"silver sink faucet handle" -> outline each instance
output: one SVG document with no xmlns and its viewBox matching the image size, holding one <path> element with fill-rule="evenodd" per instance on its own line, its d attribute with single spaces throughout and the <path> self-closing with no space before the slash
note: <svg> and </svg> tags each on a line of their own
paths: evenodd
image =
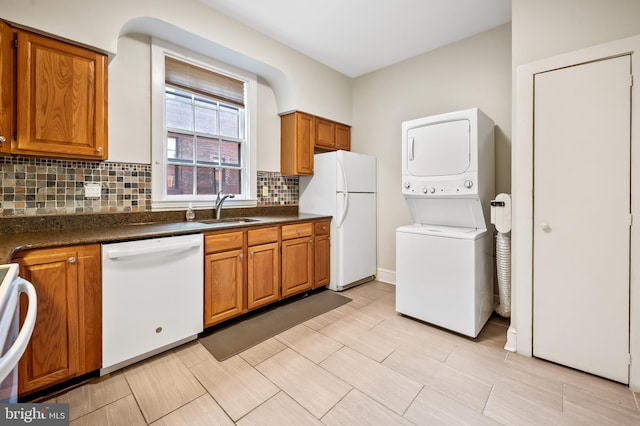
<svg viewBox="0 0 640 426">
<path fill-rule="evenodd" d="M 217 195 L 215 206 L 215 209 L 216 219 L 220 219 L 222 205 L 227 198 L 235 198 L 235 194 L 230 194 L 222 195 L 222 191 L 219 191 Z"/>
</svg>

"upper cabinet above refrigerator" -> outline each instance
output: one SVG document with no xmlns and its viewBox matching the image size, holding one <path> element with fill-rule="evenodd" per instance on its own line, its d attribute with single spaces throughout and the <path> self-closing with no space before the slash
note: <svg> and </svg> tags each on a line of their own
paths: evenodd
<svg viewBox="0 0 640 426">
<path fill-rule="evenodd" d="M 281 175 L 313 175 L 313 157 L 315 152 L 321 152 L 339 150 L 350 151 L 350 127 L 346 125 L 297 111 L 281 115 Z"/>
</svg>

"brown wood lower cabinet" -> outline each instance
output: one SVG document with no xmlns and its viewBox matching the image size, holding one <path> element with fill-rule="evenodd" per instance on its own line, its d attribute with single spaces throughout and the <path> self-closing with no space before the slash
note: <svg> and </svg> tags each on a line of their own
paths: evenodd
<svg viewBox="0 0 640 426">
<path fill-rule="evenodd" d="M 329 263 L 330 249 L 329 231 L 330 220 L 293 223 L 280 226 L 272 226 L 249 228 L 243 231 L 205 233 L 204 314 L 204 327 L 208 327 L 287 297 L 328 284 L 330 277 Z"/>
<path fill-rule="evenodd" d="M 313 227 L 313 223 L 309 222 L 282 226 L 282 282 L 281 293 L 282 297 L 286 297 L 313 288 L 314 282 Z"/>
<path fill-rule="evenodd" d="M 205 234 L 204 287 L 204 326 L 206 327 L 241 314 L 246 310 L 243 305 L 244 295 L 243 289 L 244 285 L 244 235 L 242 231 L 211 234 Z"/>
<path fill-rule="evenodd" d="M 280 297 L 280 265 L 279 242 L 279 227 L 270 227 L 251 230 L 247 231 L 248 246 L 247 279 L 247 306 L 249 310 L 277 301 Z"/>
<path fill-rule="evenodd" d="M 314 245 L 314 267 L 315 275 L 314 288 L 318 288 L 326 285 L 330 283 L 330 221 L 315 222 L 314 229 L 315 242 Z"/>
<path fill-rule="evenodd" d="M 101 362 L 101 282 L 100 245 L 87 245 L 59 248 L 30 250 L 18 254 L 14 259 L 20 266 L 20 275 L 34 284 L 38 298 L 36 322 L 30 342 L 19 364 L 19 395 L 25 395 L 44 388 L 70 379 L 100 368 Z M 23 295 L 20 309 L 22 322 L 26 313 L 27 303 Z"/>
</svg>

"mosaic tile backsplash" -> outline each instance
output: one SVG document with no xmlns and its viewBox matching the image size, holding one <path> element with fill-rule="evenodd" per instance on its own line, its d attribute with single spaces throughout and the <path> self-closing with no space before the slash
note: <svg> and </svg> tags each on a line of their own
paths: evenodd
<svg viewBox="0 0 640 426">
<path fill-rule="evenodd" d="M 298 176 L 284 176 L 276 172 L 259 172 L 257 174 L 257 183 L 258 205 L 297 205 L 299 197 L 299 181 Z"/>
<path fill-rule="evenodd" d="M 137 164 L 46 159 L 15 156 L 0 156 L 0 216 L 18 216 L 57 215 L 83 213 L 139 212 L 151 210 L 151 165 Z M 278 173 L 270 172 L 258 172 L 258 205 L 296 205 L 298 201 L 298 178 L 294 176 L 282 176 Z M 101 198 L 85 198 L 84 187 L 86 183 L 99 183 L 101 187 Z"/>
</svg>

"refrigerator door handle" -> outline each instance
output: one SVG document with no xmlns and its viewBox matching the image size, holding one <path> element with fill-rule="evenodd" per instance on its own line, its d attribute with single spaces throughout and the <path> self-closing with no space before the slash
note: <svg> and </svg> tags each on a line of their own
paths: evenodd
<svg viewBox="0 0 640 426">
<path fill-rule="evenodd" d="M 341 214 L 341 215 L 337 224 L 337 228 L 340 229 L 342 226 L 346 218 L 348 208 L 349 194 L 348 192 L 340 193 L 345 197 L 344 202 L 343 208 Z"/>
<path fill-rule="evenodd" d="M 346 173 L 340 157 L 337 157 L 337 163 L 341 173 L 343 184 L 343 190 L 346 194 L 347 193 L 349 192 L 348 185 L 348 181 Z"/>
<path fill-rule="evenodd" d="M 343 192 L 345 199 L 344 204 L 338 224 L 336 225 L 339 230 L 342 226 L 346 217 L 348 206 L 349 195 L 348 194 L 349 190 L 348 189 L 348 181 L 343 164 L 339 157 L 337 157 L 337 163 L 341 173 L 343 182 Z"/>
</svg>

